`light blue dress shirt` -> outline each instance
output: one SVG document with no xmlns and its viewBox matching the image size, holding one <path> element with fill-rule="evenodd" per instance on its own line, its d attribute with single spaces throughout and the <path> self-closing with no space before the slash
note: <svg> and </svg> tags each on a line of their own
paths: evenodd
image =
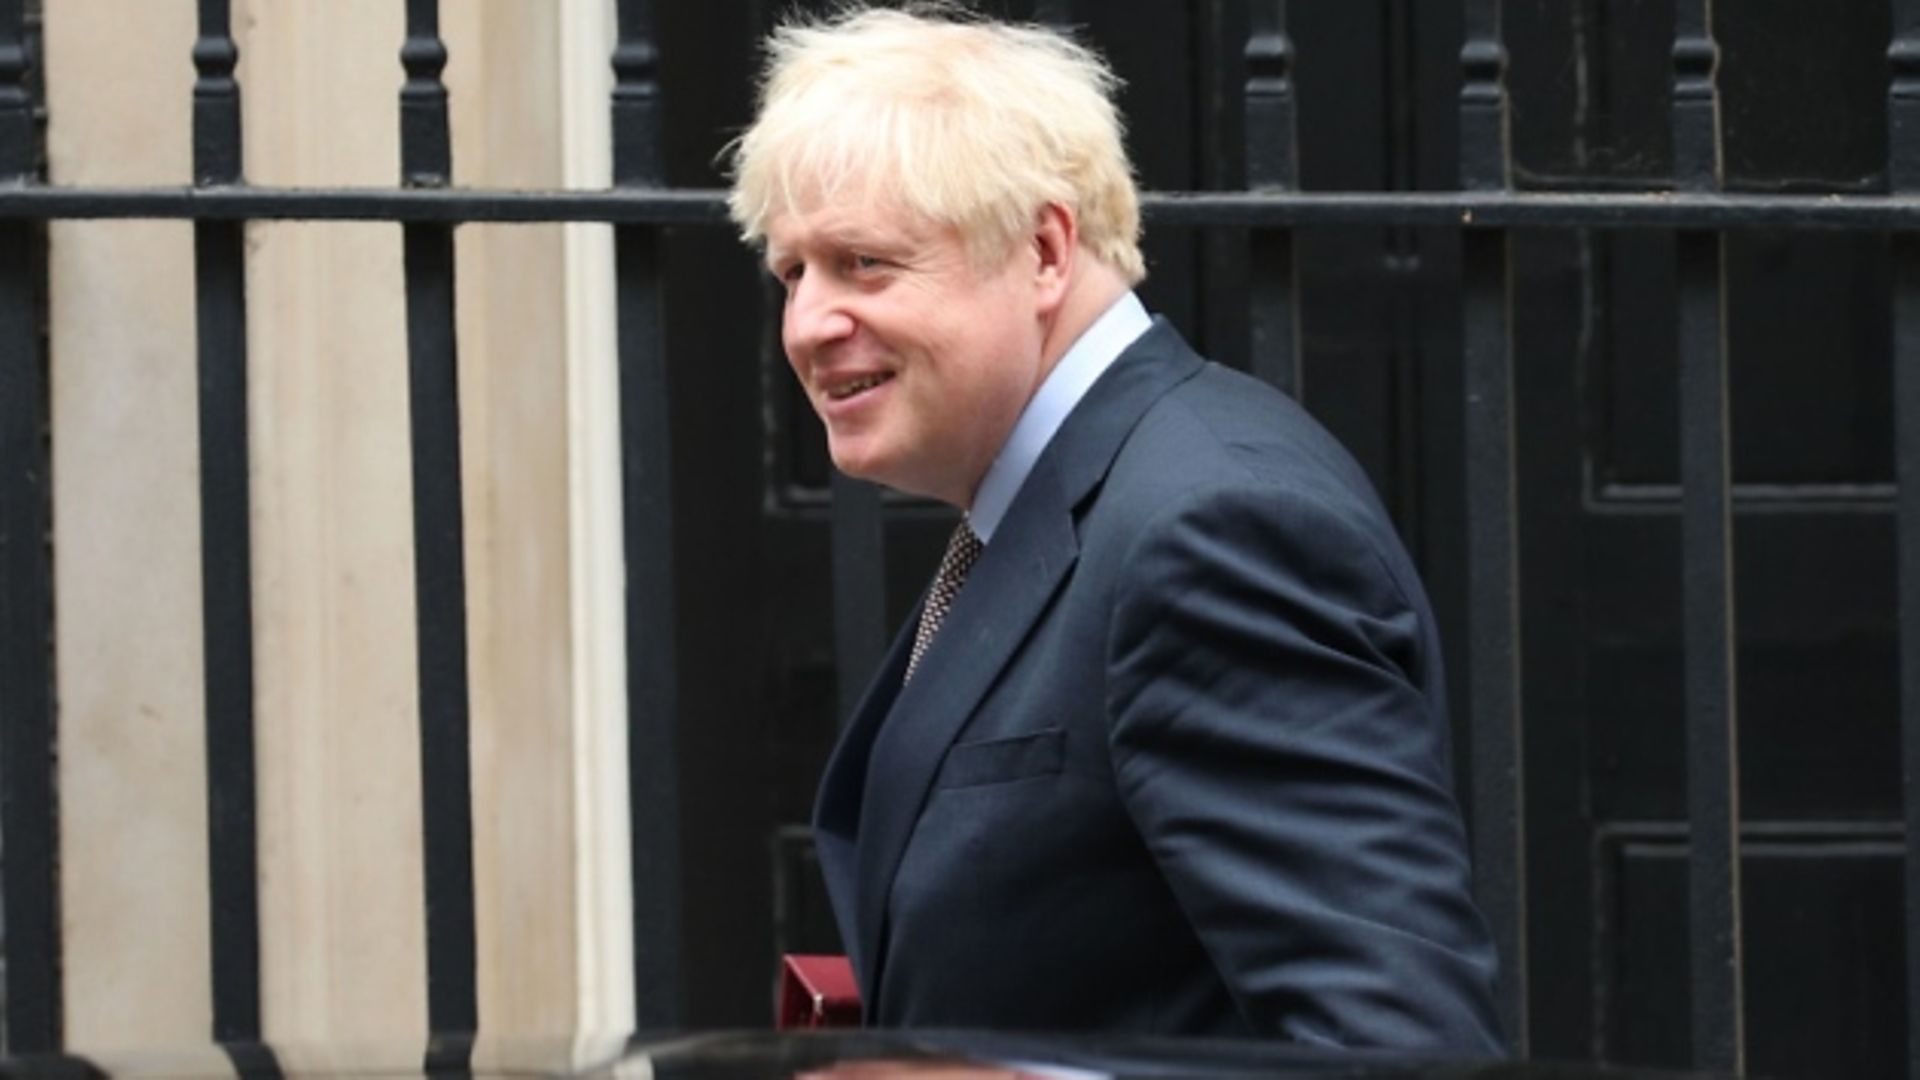
<svg viewBox="0 0 1920 1080">
<path fill-rule="evenodd" d="M 1139 300 L 1130 290 L 1113 303 L 1068 349 L 1024 409 L 1007 440 L 982 479 L 966 518 L 976 535 L 987 543 L 1047 444 L 1090 387 L 1126 348 L 1150 328 L 1152 320 Z"/>
</svg>

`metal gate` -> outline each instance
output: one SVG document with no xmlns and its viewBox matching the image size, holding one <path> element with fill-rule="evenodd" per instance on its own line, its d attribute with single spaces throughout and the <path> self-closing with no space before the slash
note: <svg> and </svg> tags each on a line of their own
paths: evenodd
<svg viewBox="0 0 1920 1080">
<path fill-rule="evenodd" d="M 215 1039 L 244 1042 L 260 1036 L 254 775 L 244 226 L 251 221 L 391 221 L 403 226 L 411 413 L 430 1028 L 450 1036 L 476 1027 L 460 448 L 452 286 L 454 233 L 463 222 L 604 222 L 615 227 L 623 445 L 634 884 L 639 985 L 677 987 L 685 980 L 682 786 L 701 782 L 680 768 L 682 658 L 674 642 L 677 562 L 660 248 L 663 229 L 725 227 L 722 192 L 667 187 L 653 4 L 620 0 L 613 89 L 614 187 L 604 193 L 454 189 L 436 0 L 408 0 L 400 129 L 403 175 L 392 190 L 294 190 L 248 185 L 240 168 L 240 94 L 227 0 L 201 0 L 195 66 L 192 188 L 103 189 L 47 186 L 39 175 L 31 22 L 22 0 L 0 0 L 0 398 L 0 837 L 4 838 L 6 1045 L 19 1052 L 61 1046 L 54 678 L 49 461 L 50 424 L 41 315 L 45 286 L 44 222 L 88 218 L 159 218 L 193 222 L 199 345 L 202 516 Z M 1920 813 L 1920 469 L 1920 2 L 1891 3 L 1885 191 L 1832 194 L 1728 192 L 1712 0 L 1674 0 L 1670 56 L 1672 176 L 1655 190 L 1524 191 L 1514 175 L 1501 0 L 1463 0 L 1456 191 L 1302 191 L 1294 44 L 1285 0 L 1250 0 L 1244 54 L 1245 191 L 1155 191 L 1144 204 L 1155 229 L 1246 229 L 1251 369 L 1286 390 L 1301 389 L 1300 229 L 1401 228 L 1457 231 L 1462 370 L 1464 564 L 1425 571 L 1463 575 L 1464 637 L 1449 643 L 1465 688 L 1470 809 L 1478 897 L 1495 929 L 1506 973 L 1501 1010 L 1523 1056 L 1541 978 L 1529 963 L 1526 716 L 1516 448 L 1514 246 L 1532 230 L 1671 234 L 1676 268 L 1688 902 L 1692 1061 L 1705 1068 L 1744 1070 L 1740 783 L 1725 290 L 1729 240 L 1761 229 L 1891 236 L 1900 701 L 1908 836 Z M 882 501 L 870 488 L 835 482 L 832 510 L 835 645 L 842 687 L 857 686 L 885 643 Z M 1906 935 L 1908 1072 L 1920 1078 L 1920 934 Z M 671 1028 L 685 1021 L 675 994 L 650 997 L 639 1025 Z M 1908 850 L 1905 927 L 1920 926 L 1920 862 Z M 1074 4 L 1053 0 L 1031 8 L 1041 21 L 1072 23 Z"/>
</svg>

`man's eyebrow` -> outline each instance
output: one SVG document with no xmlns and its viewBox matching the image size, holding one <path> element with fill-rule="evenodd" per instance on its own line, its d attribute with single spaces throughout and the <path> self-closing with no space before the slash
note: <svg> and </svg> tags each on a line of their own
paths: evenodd
<svg viewBox="0 0 1920 1080">
<path fill-rule="evenodd" d="M 912 247 L 910 238 L 878 231 L 858 221 L 821 229 L 800 246 L 818 250 L 857 251 L 883 256 L 898 257 Z M 779 264 L 796 256 L 792 250 L 778 246 L 770 241 L 764 245 L 762 260 L 769 270 L 775 269 Z"/>
</svg>

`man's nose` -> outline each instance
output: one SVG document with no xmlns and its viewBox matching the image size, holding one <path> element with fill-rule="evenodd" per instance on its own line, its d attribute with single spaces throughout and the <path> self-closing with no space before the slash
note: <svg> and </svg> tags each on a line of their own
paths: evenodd
<svg viewBox="0 0 1920 1080">
<path fill-rule="evenodd" d="M 854 320 L 845 307 L 843 292 L 819 275 L 803 274 L 791 287 L 786 301 L 783 335 L 787 349 L 811 349 L 826 345 L 850 335 L 854 327 Z"/>
</svg>

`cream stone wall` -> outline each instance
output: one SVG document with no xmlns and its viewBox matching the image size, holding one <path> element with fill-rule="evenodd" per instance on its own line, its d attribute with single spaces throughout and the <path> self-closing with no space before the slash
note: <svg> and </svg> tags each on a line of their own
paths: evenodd
<svg viewBox="0 0 1920 1080">
<path fill-rule="evenodd" d="M 264 222 L 247 227 L 262 1025 L 292 1070 L 325 1070 L 333 1047 L 394 1046 L 396 1068 L 415 1064 L 426 1038 L 425 947 L 403 279 L 398 225 Z M 611 249 L 604 226 L 462 226 L 455 240 L 468 581 L 479 1064 L 556 1065 L 502 1048 L 502 1039 L 540 1034 L 590 1054 L 631 1025 L 633 1002 Z M 65 996 L 68 1046 L 91 1052 L 204 1042 L 210 1031 L 204 745 L 200 641 L 191 226 L 179 223 L 58 223 L 52 228 L 51 263 Z M 442 7 L 457 183 L 491 187 L 606 186 L 610 0 L 466 0 Z M 234 0 L 248 180 L 262 185 L 394 185 L 398 175 L 397 97 L 404 8 L 397 0 Z M 57 183 L 178 184 L 189 179 L 192 0 L 64 0 L 46 7 L 50 169 Z"/>
<path fill-rule="evenodd" d="M 205 1039 L 211 1023 L 204 750 L 191 228 L 182 223 L 68 222 L 49 227 L 49 295 L 55 574 L 61 898 L 65 1031 L 70 1044 L 106 1049 Z M 190 3 L 64 0 L 47 6 L 44 41 L 48 70 L 74 73 L 48 82 L 48 156 L 51 181 L 66 184 L 180 184 L 190 177 L 188 126 L 192 70 L 183 62 L 195 34 Z"/>
<path fill-rule="evenodd" d="M 463 424 L 470 452 L 464 461 L 472 659 L 475 868 L 480 1030 L 501 1038 L 566 1031 L 591 1035 L 631 1027 L 632 997 L 624 700 L 619 677 L 623 585 L 617 551 L 618 453 L 610 294 L 611 248 L 604 226 L 466 226 L 456 250 Z M 603 0 L 564 4 L 484 0 L 443 9 L 457 184 L 501 188 L 605 187 L 611 9 Z M 505 1053 L 483 1043 L 476 1064 L 535 1064 Z"/>
<path fill-rule="evenodd" d="M 250 225 L 247 281 L 257 674 L 257 759 L 263 1035 L 283 1046 L 309 1048 L 359 1042 L 412 1051 L 427 1033 L 421 794 L 415 649 L 405 316 L 399 227 L 379 224 L 293 223 Z M 403 9 L 385 0 L 332 0 L 327 5 L 244 0 L 233 8 L 240 51 L 246 173 L 252 182 L 269 185 L 394 185 L 398 176 L 397 44 L 404 36 Z"/>
</svg>

